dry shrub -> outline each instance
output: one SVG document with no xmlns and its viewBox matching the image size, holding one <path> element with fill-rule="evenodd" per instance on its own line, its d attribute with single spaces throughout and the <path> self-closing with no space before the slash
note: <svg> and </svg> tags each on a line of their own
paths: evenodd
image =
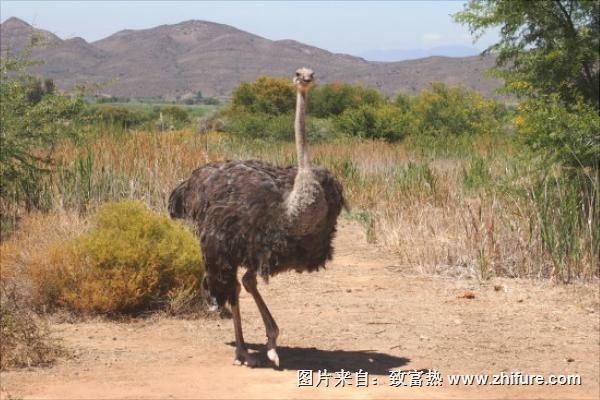
<svg viewBox="0 0 600 400">
<path fill-rule="evenodd" d="M 49 245 L 59 237 L 73 237 L 83 225 L 83 221 L 75 215 L 63 213 L 50 215 L 32 213 L 22 221 L 20 230 L 8 240 L 0 245 L 0 368 L 42 365 L 51 363 L 65 351 L 52 336 L 44 321 L 33 312 L 45 301 L 38 289 L 43 287 L 43 282 L 38 277 L 35 283 L 31 278 L 35 276 L 48 276 L 42 271 L 30 269 L 34 265 L 40 266 L 39 260 L 44 259 Z"/>
<path fill-rule="evenodd" d="M 0 369 L 15 367 L 43 365 L 52 363 L 56 358 L 64 353 L 64 349 L 51 335 L 45 323 L 32 312 L 26 309 L 22 304 L 18 289 L 13 286 L 7 281 L 0 281 L 0 298 L 2 304 L 0 310 Z"/>
<path fill-rule="evenodd" d="M 48 249 L 46 285 L 45 293 L 48 303 L 63 306 L 78 313 L 109 314 L 127 313 L 135 314 L 164 307 L 173 298 L 180 302 L 182 296 L 197 297 L 199 284 L 203 274 L 200 249 L 194 235 L 178 223 L 147 209 L 142 203 L 130 200 L 116 203 L 108 203 L 101 208 L 94 217 L 90 231 L 72 240 L 64 242 L 58 241 Z"/>
<path fill-rule="evenodd" d="M 11 292 L 15 292 L 25 309 L 41 312 L 47 311 L 49 304 L 47 300 L 51 297 L 49 293 L 48 278 L 52 276 L 48 255 L 52 248 L 57 247 L 57 243 L 66 243 L 84 232 L 86 228 L 86 221 L 76 213 L 62 212 L 48 214 L 30 213 L 21 221 L 19 230 L 8 240 L 4 241 L 0 244 L 0 259 L 1 263 L 0 280 L 5 287 L 11 286 Z"/>
</svg>

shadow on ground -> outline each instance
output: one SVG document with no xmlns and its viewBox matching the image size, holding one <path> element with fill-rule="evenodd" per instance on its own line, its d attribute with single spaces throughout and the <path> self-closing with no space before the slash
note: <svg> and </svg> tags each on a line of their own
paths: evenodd
<svg viewBox="0 0 600 400">
<path fill-rule="evenodd" d="M 377 352 L 373 350 L 360 350 L 356 351 L 334 350 L 322 350 L 312 347 L 311 348 L 278 346 L 277 349 L 281 364 L 281 369 L 286 370 L 312 370 L 314 371 L 326 369 L 333 373 L 343 369 L 352 372 L 356 372 L 361 369 L 371 374 L 378 375 L 388 375 L 390 370 L 405 366 L 410 360 L 410 359 Z M 262 368 L 273 368 L 272 364 L 266 359 L 266 349 L 265 345 L 251 344 L 247 344 L 248 349 L 262 353 L 264 359 L 262 363 Z M 235 347 L 235 342 L 229 342 L 228 345 Z"/>
</svg>

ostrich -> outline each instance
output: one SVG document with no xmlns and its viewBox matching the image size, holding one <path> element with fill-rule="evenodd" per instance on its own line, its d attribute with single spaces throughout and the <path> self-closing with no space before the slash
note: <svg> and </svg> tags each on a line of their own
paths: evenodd
<svg viewBox="0 0 600 400">
<path fill-rule="evenodd" d="M 295 138 L 298 166 L 278 167 L 259 160 L 234 160 L 208 164 L 195 170 L 189 178 L 178 185 L 170 195 L 168 205 L 170 217 L 192 219 L 197 226 L 206 272 L 201 287 L 203 296 L 213 311 L 229 302 L 232 312 L 236 346 L 234 364 L 254 367 L 260 363 L 257 355 L 249 353 L 243 338 L 239 305 L 240 284 L 237 279 L 237 270 L 240 265 L 247 269 L 242 279 L 243 286 L 252 296 L 258 307 L 266 329 L 267 343 L 267 357 L 279 368 L 279 359 L 275 345 L 280 330 L 257 289 L 257 274 L 267 282 L 269 277 L 287 270 L 315 272 L 333 257 L 332 240 L 336 230 L 336 221 L 342 207 L 346 207 L 341 185 L 326 168 L 312 165 L 308 154 L 304 120 L 307 94 L 314 80 L 314 72 L 307 68 L 299 68 L 293 80 L 297 90 L 295 125 Z"/>
</svg>

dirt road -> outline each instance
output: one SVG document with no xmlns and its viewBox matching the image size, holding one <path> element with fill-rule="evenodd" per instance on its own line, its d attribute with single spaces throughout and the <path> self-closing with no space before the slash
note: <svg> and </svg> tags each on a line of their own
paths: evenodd
<svg viewBox="0 0 600 400">
<path fill-rule="evenodd" d="M 8 371 L 1 374 L 1 397 L 57 399 L 156 398 L 399 398 L 599 398 L 599 362 L 600 354 L 598 293 L 596 286 L 555 286 L 549 282 L 497 279 L 485 283 L 424 275 L 407 266 L 398 265 L 394 255 L 366 243 L 360 226 L 343 220 L 336 244 L 336 257 L 326 270 L 311 274 L 283 274 L 259 286 L 281 330 L 279 353 L 283 370 L 233 366 L 233 332 L 231 319 L 181 320 L 166 318 L 141 319 L 128 323 L 98 321 L 72 324 L 56 324 L 54 328 L 76 355 L 50 368 Z M 516 371 L 526 374 L 558 375 L 580 374 L 581 385 L 554 386 L 550 385 L 450 385 L 447 374 L 509 374 Z M 245 339 L 256 349 L 265 342 L 264 327 L 251 297 L 243 292 L 241 303 Z M 297 374 L 298 370 L 352 371 L 351 386 L 332 387 L 340 381 L 332 377 L 329 387 L 298 387 Z M 421 371 L 423 387 L 392 386 L 388 370 Z M 438 370 L 442 378 L 442 386 L 427 386 L 426 370 Z M 355 373 L 360 369 L 368 373 L 369 387 L 356 387 Z M 463 298 L 466 292 L 473 292 L 474 298 Z M 404 383 L 409 385 L 411 377 L 408 373 Z"/>
</svg>

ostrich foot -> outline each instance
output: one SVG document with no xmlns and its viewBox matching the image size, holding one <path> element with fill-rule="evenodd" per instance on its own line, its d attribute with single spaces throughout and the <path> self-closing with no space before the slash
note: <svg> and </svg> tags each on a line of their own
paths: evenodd
<svg viewBox="0 0 600 400">
<path fill-rule="evenodd" d="M 239 366 L 243 365 L 248 366 L 252 368 L 260 366 L 261 364 L 258 354 L 251 354 L 247 352 L 236 352 L 236 355 L 233 364 Z"/>
<path fill-rule="evenodd" d="M 279 368 L 280 364 L 279 357 L 277 353 L 275 348 L 270 348 L 267 353 L 267 357 L 274 363 L 277 368 Z"/>
</svg>

